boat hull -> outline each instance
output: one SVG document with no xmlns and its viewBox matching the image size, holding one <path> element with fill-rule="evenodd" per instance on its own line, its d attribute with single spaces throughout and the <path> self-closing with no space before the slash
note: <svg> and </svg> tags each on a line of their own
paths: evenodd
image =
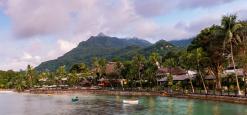
<svg viewBox="0 0 247 115">
<path fill-rule="evenodd" d="M 123 103 L 126 104 L 138 104 L 139 101 L 137 100 L 123 100 Z"/>
</svg>

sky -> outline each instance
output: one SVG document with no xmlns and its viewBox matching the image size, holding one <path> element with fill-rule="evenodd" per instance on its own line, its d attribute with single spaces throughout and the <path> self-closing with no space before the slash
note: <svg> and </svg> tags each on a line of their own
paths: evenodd
<svg viewBox="0 0 247 115">
<path fill-rule="evenodd" d="M 0 0 L 0 70 L 16 70 L 25 69 L 28 64 L 36 66 L 45 61 L 55 59 L 74 48 L 82 41 L 86 40 L 90 37 L 102 32 L 107 35 L 126 38 L 137 37 L 149 41 L 153 43 L 161 39 L 168 40 L 176 40 L 190 38 L 197 35 L 201 29 L 211 26 L 213 24 L 220 24 L 220 20 L 223 15 L 237 14 L 239 20 L 247 20 L 247 0 Z"/>
</svg>

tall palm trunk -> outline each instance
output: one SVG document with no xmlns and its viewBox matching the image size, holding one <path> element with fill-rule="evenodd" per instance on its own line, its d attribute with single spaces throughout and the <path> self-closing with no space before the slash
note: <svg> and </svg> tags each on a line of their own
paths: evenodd
<svg viewBox="0 0 247 115">
<path fill-rule="evenodd" d="M 207 90 L 205 85 L 204 80 L 202 76 L 202 74 L 199 68 L 199 60 L 197 60 L 197 62 L 198 72 L 202 81 L 204 89 L 204 91 L 207 95 Z"/>
<path fill-rule="evenodd" d="M 192 93 L 194 93 L 194 89 L 191 76 L 190 75 L 188 71 L 187 72 L 188 76 L 189 76 L 191 88 L 192 88 Z"/>
<path fill-rule="evenodd" d="M 141 74 L 140 70 L 139 70 L 138 74 L 140 82 L 140 86 L 142 90 L 142 83 Z"/>
<path fill-rule="evenodd" d="M 236 69 L 235 61 L 234 60 L 233 49 L 232 42 L 230 42 L 231 52 L 231 58 L 234 70 L 235 74 L 235 77 L 237 85 L 238 95 L 242 95 L 241 94 L 238 78 L 238 75 Z"/>
<path fill-rule="evenodd" d="M 217 69 L 215 69 L 214 73 L 211 67 L 210 69 L 209 67 L 209 71 L 211 75 L 215 77 L 216 82 L 215 83 L 215 88 L 217 88 L 213 90 L 217 90 L 221 89 L 221 79 L 220 74 L 219 70 L 220 72 L 219 68 L 220 68 L 218 64 Z"/>
<path fill-rule="evenodd" d="M 203 84 L 205 94 L 206 93 L 207 95 L 207 90 L 205 84 L 204 79 L 203 79 L 201 71 L 199 69 L 199 74 Z"/>
</svg>

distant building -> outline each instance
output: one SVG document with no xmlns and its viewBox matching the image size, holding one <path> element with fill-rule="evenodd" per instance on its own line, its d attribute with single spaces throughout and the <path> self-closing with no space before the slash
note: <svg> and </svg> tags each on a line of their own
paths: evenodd
<svg viewBox="0 0 247 115">
<path fill-rule="evenodd" d="M 162 83 L 166 83 L 167 81 L 167 76 L 168 74 L 172 74 L 173 78 L 174 83 L 175 82 L 180 81 L 188 81 L 189 79 L 193 79 L 195 78 L 196 72 L 192 71 L 188 71 L 188 73 L 186 72 L 187 71 L 179 67 L 172 67 L 170 68 L 162 68 L 158 69 L 157 77 L 158 76 L 163 77 L 160 79 L 158 79 L 158 82 L 162 84 Z"/>
</svg>

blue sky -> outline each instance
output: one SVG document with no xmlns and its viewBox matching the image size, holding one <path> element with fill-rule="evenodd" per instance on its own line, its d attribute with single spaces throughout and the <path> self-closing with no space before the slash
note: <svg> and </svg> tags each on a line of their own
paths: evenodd
<svg viewBox="0 0 247 115">
<path fill-rule="evenodd" d="M 200 30 L 213 24 L 220 24 L 220 18 L 224 15 L 235 13 L 237 14 L 240 20 L 247 20 L 247 0 L 116 0 L 51 0 L 0 0 L 0 70 L 7 70 L 11 69 L 16 70 L 25 69 L 28 63 L 29 64 L 36 66 L 44 61 L 55 59 L 75 47 L 76 47 L 79 42 L 87 40 L 91 36 L 102 32 L 110 36 L 127 37 L 136 37 L 147 40 L 153 43 L 161 39 L 170 40 L 191 38 L 197 34 Z"/>
</svg>

